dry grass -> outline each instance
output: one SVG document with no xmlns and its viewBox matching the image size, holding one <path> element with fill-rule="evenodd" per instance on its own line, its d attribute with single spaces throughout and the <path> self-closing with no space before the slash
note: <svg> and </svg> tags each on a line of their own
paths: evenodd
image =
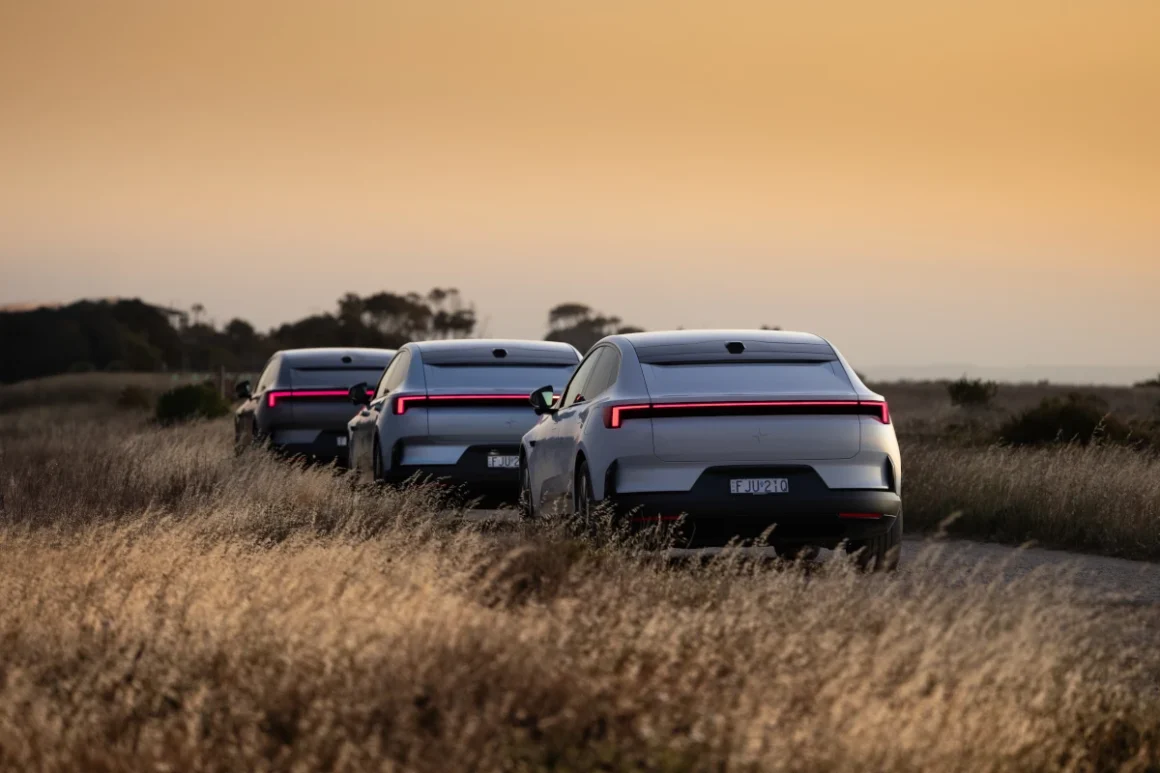
<svg viewBox="0 0 1160 773">
<path fill-rule="evenodd" d="M 1045 398 L 1063 398 L 1074 392 L 1097 397 L 1106 403 L 1110 412 L 1125 420 L 1150 420 L 1160 418 L 1160 389 L 1104 386 L 1096 387 L 1081 387 L 1047 384 L 1001 384 L 992 405 L 986 408 L 967 408 L 952 406 L 947 391 L 947 382 L 896 382 L 870 385 L 888 399 L 900 436 L 944 442 L 986 443 L 993 441 L 995 429 L 1010 415 L 1020 413 L 1036 406 Z"/>
<path fill-rule="evenodd" d="M 163 392 L 176 386 L 216 379 L 218 374 L 178 373 L 95 373 L 65 374 L 0 386 L 0 412 L 9 412 L 35 407 L 58 406 L 82 407 L 90 412 L 107 413 L 113 409 L 122 391 L 127 387 L 137 387 L 154 400 Z"/>
<path fill-rule="evenodd" d="M 62 426 L 35 410 L 0 418 L 0 768 L 15 770 L 763 770 L 1142 770 L 1160 767 L 1160 656 L 1154 646 L 1158 620 L 1100 604 L 1056 574 L 1003 583 L 985 569 L 932 567 L 921 559 L 895 577 L 861 575 L 839 560 L 818 569 L 771 567 L 729 555 L 706 566 L 673 567 L 623 545 L 574 542 L 553 525 L 522 526 L 498 533 L 464 522 L 431 491 L 396 493 L 361 488 L 323 468 L 299 469 L 258 454 L 232 457 L 224 423 L 160 430 L 128 417 Z"/>
<path fill-rule="evenodd" d="M 1050 546 L 1137 558 L 1160 559 L 1160 457 L 1122 447 L 1065 445 L 1042 449 L 1018 449 L 1002 447 L 957 447 L 922 440 L 903 443 L 906 525 L 909 530 L 932 530 L 954 513 L 957 519 L 947 528 L 953 534 L 1011 542 L 1034 540 Z"/>
</svg>

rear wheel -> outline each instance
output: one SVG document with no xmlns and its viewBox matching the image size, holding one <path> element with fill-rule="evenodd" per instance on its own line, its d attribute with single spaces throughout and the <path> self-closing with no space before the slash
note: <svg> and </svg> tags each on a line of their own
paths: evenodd
<svg viewBox="0 0 1160 773">
<path fill-rule="evenodd" d="M 381 446 L 377 437 L 376 437 L 373 443 L 372 464 L 372 482 L 379 484 L 385 482 L 385 477 L 382 467 L 382 457 Z"/>
<path fill-rule="evenodd" d="M 576 474 L 576 481 L 574 493 L 574 513 L 581 527 L 586 534 L 595 534 L 595 525 L 593 513 L 594 503 L 594 495 L 588 466 L 586 461 L 581 461 Z"/>
<path fill-rule="evenodd" d="M 535 510 L 532 499 L 532 493 L 530 479 L 530 471 L 525 458 L 521 457 L 520 464 L 520 489 L 517 507 L 521 517 L 527 520 L 535 518 Z"/>
<path fill-rule="evenodd" d="M 900 562 L 903 525 L 903 516 L 900 510 L 890 528 L 886 533 L 860 543 L 856 547 L 861 549 L 857 556 L 857 563 L 861 568 L 873 571 L 896 571 Z"/>
</svg>

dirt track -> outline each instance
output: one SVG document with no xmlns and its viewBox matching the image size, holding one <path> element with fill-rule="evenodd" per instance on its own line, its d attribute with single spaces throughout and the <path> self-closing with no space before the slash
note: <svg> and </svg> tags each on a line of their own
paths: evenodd
<svg viewBox="0 0 1160 773">
<path fill-rule="evenodd" d="M 1076 583 L 1106 597 L 1108 601 L 1160 606 L 1160 564 L 1038 548 L 1020 548 L 997 544 L 959 540 L 928 542 L 921 537 L 906 538 L 904 545 L 903 568 L 914 568 L 920 564 L 931 569 L 948 569 L 960 567 L 964 564 L 983 564 L 996 568 L 1006 577 L 1015 578 L 1037 570 L 1064 568 Z"/>
<path fill-rule="evenodd" d="M 1015 579 L 1036 571 L 1064 571 L 1074 583 L 1093 591 L 1108 602 L 1153 607 L 1160 611 L 1160 564 L 1057 550 L 961 540 L 934 540 L 921 535 L 905 537 L 902 564 L 902 571 L 942 571 L 949 577 L 964 577 L 963 569 L 978 567 L 982 576 L 993 577 L 996 571 L 1004 578 Z M 507 520 L 515 518 L 510 511 L 477 510 L 469 517 L 490 520 Z M 824 560 L 829 551 L 822 551 L 820 558 Z M 690 551 L 672 551 L 679 554 Z"/>
</svg>

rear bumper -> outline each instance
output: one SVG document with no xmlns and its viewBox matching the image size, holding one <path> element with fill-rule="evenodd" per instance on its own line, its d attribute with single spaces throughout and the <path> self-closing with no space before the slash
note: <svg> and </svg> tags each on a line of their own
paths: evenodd
<svg viewBox="0 0 1160 773">
<path fill-rule="evenodd" d="M 773 527 L 767 539 L 773 544 L 808 545 L 833 548 L 843 541 L 856 542 L 880 536 L 891 529 L 902 508 L 900 495 L 888 490 L 830 490 L 814 470 L 808 467 L 719 467 L 707 469 L 688 492 L 613 493 L 612 498 L 618 517 L 628 519 L 635 530 L 661 524 L 675 526 L 681 542 L 698 545 L 722 545 L 735 538 L 755 539 Z M 759 495 L 731 494 L 729 483 L 732 478 L 786 477 L 789 487 L 788 493 Z M 848 517 L 853 515 L 878 517 Z"/>
<path fill-rule="evenodd" d="M 470 498 L 482 498 L 488 504 L 514 504 L 518 498 L 519 488 L 519 468 L 501 468 L 488 466 L 488 456 L 498 455 L 518 457 L 519 445 L 488 445 L 468 447 L 455 464 L 443 465 L 415 465 L 393 464 L 386 473 L 386 482 L 398 484 L 413 480 L 426 480 L 443 483 L 457 488 Z"/>
<path fill-rule="evenodd" d="M 348 448 L 344 445 L 339 442 L 347 440 L 347 431 L 318 430 L 312 440 L 305 440 L 301 430 L 294 430 L 290 440 L 279 442 L 279 434 L 285 434 L 275 430 L 272 436 L 271 446 L 281 453 L 291 456 L 300 456 L 321 461 L 336 461 L 345 466 L 348 462 Z"/>
</svg>

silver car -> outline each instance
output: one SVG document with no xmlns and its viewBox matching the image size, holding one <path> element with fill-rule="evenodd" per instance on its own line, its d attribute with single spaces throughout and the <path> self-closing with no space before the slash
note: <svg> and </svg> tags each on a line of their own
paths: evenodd
<svg viewBox="0 0 1160 773">
<path fill-rule="evenodd" d="M 353 384 L 376 383 L 394 355 L 394 350 L 357 348 L 317 348 L 279 351 L 271 357 L 254 387 L 248 381 L 237 384 L 237 396 L 244 401 L 235 414 L 235 443 L 240 448 L 254 442 L 267 442 L 276 449 L 292 454 L 345 463 L 347 458 L 347 424 L 353 411 L 348 393 Z"/>
<path fill-rule="evenodd" d="M 565 384 L 581 358 L 572 345 L 552 342 L 478 339 L 413 342 L 402 347 L 369 397 L 360 387 L 352 390 L 351 398 L 363 408 L 348 424 L 352 466 L 377 481 L 399 483 L 417 476 L 439 479 L 463 487 L 472 494 L 512 502 L 518 493 L 518 466 L 520 439 L 537 420 L 527 394 L 542 383 Z"/>
<path fill-rule="evenodd" d="M 770 541 L 777 547 L 834 547 L 843 540 L 883 568 L 896 559 L 902 533 L 901 466 L 899 448 L 885 398 L 868 389 L 831 343 L 815 335 L 777 331 L 710 331 L 645 332 L 606 337 L 590 350 L 557 400 L 556 380 L 530 396 L 540 419 L 520 443 L 521 498 L 529 516 L 562 509 L 587 516 L 594 505 L 605 503 L 636 526 L 677 521 L 685 545 L 722 545 L 732 537 L 753 538 L 775 525 Z"/>
</svg>

